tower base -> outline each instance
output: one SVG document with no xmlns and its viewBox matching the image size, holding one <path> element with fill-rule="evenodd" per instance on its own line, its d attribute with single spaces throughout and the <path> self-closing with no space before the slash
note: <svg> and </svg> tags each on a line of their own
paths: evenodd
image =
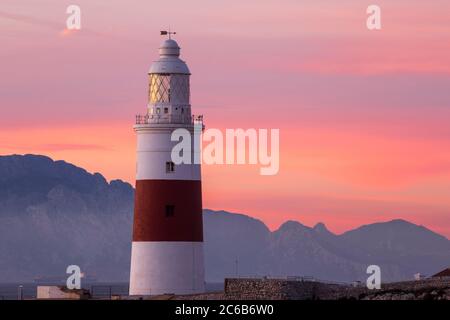
<svg viewBox="0 0 450 320">
<path fill-rule="evenodd" d="M 203 293 L 205 289 L 204 284 L 204 269 L 203 242 L 159 241 L 133 241 L 132 246 L 130 284 L 130 295 L 156 295 L 169 293 L 172 294 L 188 294 Z"/>
</svg>

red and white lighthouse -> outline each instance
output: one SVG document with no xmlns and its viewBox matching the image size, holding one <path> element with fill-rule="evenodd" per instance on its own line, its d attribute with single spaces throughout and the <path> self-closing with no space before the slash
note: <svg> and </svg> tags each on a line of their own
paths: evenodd
<svg viewBox="0 0 450 320">
<path fill-rule="evenodd" d="M 179 58 L 180 48 L 177 43 L 169 37 L 159 47 L 159 59 L 154 61 L 149 71 L 149 93 L 147 113 L 137 117 L 134 129 L 137 134 L 137 170 L 130 280 L 130 295 L 149 295 L 169 293 L 180 294 L 198 293 L 204 291 L 204 269 L 202 213 L 201 166 L 196 162 L 176 164 L 171 159 L 172 148 L 177 142 L 171 141 L 171 133 L 180 127 L 190 132 L 192 141 L 197 137 L 194 133 L 194 128 L 202 121 L 202 117 L 194 117 L 191 113 L 189 80 L 190 72 L 185 62 Z"/>
</svg>

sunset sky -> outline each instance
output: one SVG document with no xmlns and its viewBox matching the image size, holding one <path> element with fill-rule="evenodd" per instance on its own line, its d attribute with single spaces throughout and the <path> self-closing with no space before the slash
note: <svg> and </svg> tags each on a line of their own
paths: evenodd
<svg viewBox="0 0 450 320">
<path fill-rule="evenodd" d="M 162 40 L 159 31 L 170 27 L 177 32 L 176 39 L 182 48 L 181 57 L 190 66 L 192 106 L 194 114 L 203 114 L 207 128 L 280 128 L 280 170 L 277 176 L 259 176 L 259 166 L 203 166 L 204 207 L 244 213 L 262 220 L 273 230 L 286 220 L 296 220 L 310 226 L 323 221 L 331 231 L 340 233 L 362 224 L 401 218 L 425 226 L 450 238 L 450 2 L 446 0 L 421 1 L 417 0 L 375 1 L 347 0 L 218 0 L 126 1 L 2 0 L 0 6 L 0 154 L 45 154 L 56 160 L 62 159 L 103 175 L 108 179 L 122 179 L 134 184 L 135 164 L 135 135 L 132 128 L 136 114 L 145 112 L 147 100 L 147 72 Z M 382 31 L 369 31 L 366 27 L 366 7 L 371 4 L 380 5 L 382 12 Z M 76 32 L 64 30 L 67 18 L 66 9 L 69 4 L 80 5 L 82 29 Z"/>
</svg>

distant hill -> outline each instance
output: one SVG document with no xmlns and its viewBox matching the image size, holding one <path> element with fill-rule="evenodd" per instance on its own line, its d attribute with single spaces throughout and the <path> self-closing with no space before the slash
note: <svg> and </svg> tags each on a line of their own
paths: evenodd
<svg viewBox="0 0 450 320">
<path fill-rule="evenodd" d="M 65 269 L 69 264 L 77 264 L 86 272 L 103 281 L 128 281 L 134 190 L 130 184 L 117 180 L 108 183 L 100 173 L 93 174 L 63 161 L 54 161 L 48 157 L 35 155 L 0 156 L 0 282 L 31 281 L 34 277 L 64 275 Z M 261 221 L 244 215 L 218 211 L 204 210 L 205 253 L 207 282 L 221 281 L 225 277 L 238 276 L 313 276 L 320 279 L 338 281 L 364 280 L 367 264 L 381 265 L 383 281 L 411 279 L 413 274 L 419 272 L 430 275 L 450 266 L 450 240 L 423 227 L 401 220 L 396 220 L 363 226 L 340 235 L 332 234 L 322 222 L 311 228 L 294 221 L 288 221 L 272 233 Z"/>
<path fill-rule="evenodd" d="M 346 281 L 363 280 L 367 278 L 365 271 L 368 265 L 375 264 L 381 267 L 383 281 L 412 280 L 414 274 L 419 272 L 426 275 L 431 275 L 450 265 L 450 240 L 423 227 L 401 220 L 396 220 L 363 226 L 340 235 L 336 235 L 327 230 L 323 222 L 311 228 L 294 221 L 287 222 L 271 233 L 262 222 L 245 216 L 228 213 L 205 210 L 205 222 L 207 267 L 214 265 L 213 269 L 208 269 L 208 276 L 218 281 L 223 275 L 232 276 L 236 274 L 236 259 L 238 263 L 238 273 L 242 276 L 248 275 L 297 276 L 312 276 L 322 280 L 337 281 Z"/>
<path fill-rule="evenodd" d="M 102 279 L 126 279 L 130 253 L 131 225 L 134 191 L 131 185 L 118 180 L 109 183 L 98 173 L 93 175 L 82 169 L 62 161 L 55 161 L 43 156 L 28 155 L 0 157 L 0 281 L 17 281 L 32 280 L 35 276 L 64 275 L 66 266 L 76 264 Z"/>
</svg>

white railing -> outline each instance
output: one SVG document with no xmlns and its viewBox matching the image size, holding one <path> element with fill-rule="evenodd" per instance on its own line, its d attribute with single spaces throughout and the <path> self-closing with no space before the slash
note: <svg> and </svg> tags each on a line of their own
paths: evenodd
<svg viewBox="0 0 450 320">
<path fill-rule="evenodd" d="M 190 116 L 182 115 L 136 115 L 136 125 L 153 124 L 203 124 L 203 115 L 194 115 Z"/>
</svg>

